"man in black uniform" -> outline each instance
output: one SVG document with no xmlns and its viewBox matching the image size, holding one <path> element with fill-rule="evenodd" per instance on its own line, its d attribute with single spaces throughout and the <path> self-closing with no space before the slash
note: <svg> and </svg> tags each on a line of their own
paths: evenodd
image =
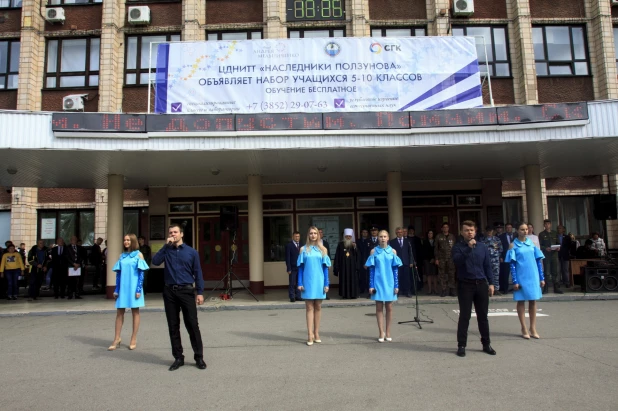
<svg viewBox="0 0 618 411">
<path fill-rule="evenodd" d="M 475 242 L 475 222 L 467 220 L 462 223 L 462 234 L 464 241 L 456 243 L 452 249 L 452 257 L 456 267 L 459 283 L 458 298 L 460 310 L 457 335 L 458 345 L 457 355 L 464 358 L 466 351 L 468 329 L 471 316 L 472 305 L 474 304 L 475 311 L 484 352 L 491 355 L 497 354 L 490 344 L 488 313 L 489 298 L 494 293 L 493 276 L 489 252 L 486 246 L 481 242 Z"/>
<path fill-rule="evenodd" d="M 68 264 L 68 268 L 81 269 L 81 275 L 68 277 L 67 284 L 68 282 L 68 299 L 72 299 L 75 295 L 75 299 L 83 299 L 80 295 L 79 283 L 80 277 L 84 276 L 86 273 L 84 265 L 84 255 L 83 248 L 77 244 L 78 240 L 76 236 L 72 236 L 71 239 L 71 244 L 67 247 L 64 250 Z M 68 269 L 67 271 L 67 277 L 68 275 Z"/>
<path fill-rule="evenodd" d="M 362 294 L 365 290 L 369 291 L 369 280 L 368 269 L 364 265 L 366 262 L 373 249 L 378 246 L 378 235 L 379 229 L 376 225 L 372 225 L 370 229 L 371 236 L 363 241 L 363 251 L 365 254 L 364 256 L 363 266 L 365 273 L 364 280 L 366 279 L 364 286 L 365 287 L 361 287 L 361 292 Z M 368 294 L 366 298 L 372 297 Z"/>
</svg>

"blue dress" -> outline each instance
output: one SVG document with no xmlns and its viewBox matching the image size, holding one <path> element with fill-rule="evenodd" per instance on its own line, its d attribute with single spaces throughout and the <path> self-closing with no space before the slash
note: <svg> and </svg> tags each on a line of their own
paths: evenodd
<svg viewBox="0 0 618 411">
<path fill-rule="evenodd" d="M 301 297 L 306 300 L 325 299 L 324 287 L 329 287 L 329 273 L 328 269 L 332 263 L 328 255 L 323 255 L 318 246 L 309 246 L 308 251 L 304 245 L 299 254 L 297 262 L 298 272 L 298 286 L 305 287 L 301 293 Z"/>
<path fill-rule="evenodd" d="M 543 253 L 527 238 L 524 243 L 517 239 L 513 241 L 514 247 L 507 251 L 505 262 L 509 263 L 513 280 L 513 284 L 520 284 L 520 289 L 513 292 L 513 297 L 514 301 L 533 301 L 541 299 L 542 295 L 542 290 L 539 283 L 544 280 L 543 267 L 542 260 L 544 257 Z"/>
<path fill-rule="evenodd" d="M 365 264 L 369 269 L 370 276 L 369 281 L 369 288 L 376 289 L 375 293 L 371 295 L 371 299 L 377 301 L 383 301 L 387 302 L 397 300 L 397 296 L 394 292 L 394 288 L 399 288 L 398 275 L 398 267 L 403 265 L 402 261 L 394 252 L 391 246 L 384 248 L 378 246 L 373 249 L 374 253 L 370 256 Z"/>
<path fill-rule="evenodd" d="M 143 286 L 144 272 L 150 268 L 144 259 L 140 258 L 140 253 L 138 249 L 129 253 L 125 251 L 113 268 L 113 271 L 116 271 L 116 287 L 114 292 L 118 294 L 116 301 L 116 308 L 135 308 L 144 307 L 145 303 L 144 301 Z M 139 300 L 134 297 L 136 293 L 141 293 Z"/>
</svg>

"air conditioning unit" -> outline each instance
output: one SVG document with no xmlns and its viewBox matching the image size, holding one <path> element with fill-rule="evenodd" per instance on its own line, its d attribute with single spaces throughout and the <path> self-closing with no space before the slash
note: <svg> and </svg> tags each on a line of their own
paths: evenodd
<svg viewBox="0 0 618 411">
<path fill-rule="evenodd" d="M 611 6 L 614 6 L 618 5 L 618 0 L 611 0 Z"/>
<path fill-rule="evenodd" d="M 65 19 L 65 16 L 64 9 L 60 7 L 56 7 L 52 8 L 47 8 L 46 10 L 45 19 L 50 23 L 64 23 Z"/>
<path fill-rule="evenodd" d="M 469 16 L 474 14 L 474 0 L 455 0 L 453 7 L 453 16 Z"/>
<path fill-rule="evenodd" d="M 88 94 L 76 94 L 74 95 L 68 95 L 63 98 L 63 111 L 84 111 L 84 99 Z"/>
<path fill-rule="evenodd" d="M 146 25 L 150 24 L 150 10 L 148 6 L 138 6 L 134 7 L 128 7 L 128 22 L 133 25 Z"/>
</svg>

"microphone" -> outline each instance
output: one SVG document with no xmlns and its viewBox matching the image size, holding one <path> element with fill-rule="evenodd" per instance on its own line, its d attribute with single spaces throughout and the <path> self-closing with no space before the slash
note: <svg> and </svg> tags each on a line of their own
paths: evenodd
<svg viewBox="0 0 618 411">
<path fill-rule="evenodd" d="M 168 241 L 167 245 L 171 246 L 172 244 L 173 246 L 173 241 L 169 240 L 171 241 Z"/>
</svg>

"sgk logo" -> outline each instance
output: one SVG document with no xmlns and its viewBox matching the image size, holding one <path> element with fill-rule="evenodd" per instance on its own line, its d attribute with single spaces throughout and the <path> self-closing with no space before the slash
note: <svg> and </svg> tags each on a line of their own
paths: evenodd
<svg viewBox="0 0 618 411">
<path fill-rule="evenodd" d="M 388 52 L 389 51 L 401 51 L 401 46 L 397 44 L 387 44 L 383 46 L 379 43 L 375 42 L 370 45 L 370 51 L 375 54 L 380 54 L 383 50 Z"/>
</svg>

